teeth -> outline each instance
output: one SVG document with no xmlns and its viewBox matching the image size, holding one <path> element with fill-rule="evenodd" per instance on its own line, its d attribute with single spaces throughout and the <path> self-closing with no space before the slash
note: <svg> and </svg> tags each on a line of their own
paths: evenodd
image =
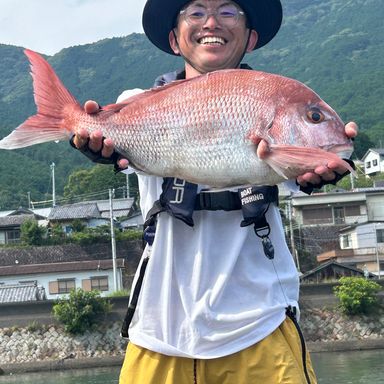
<svg viewBox="0 0 384 384">
<path fill-rule="evenodd" d="M 224 39 L 217 37 L 204 37 L 200 39 L 200 43 L 203 44 L 217 44 L 224 45 L 225 43 Z"/>
</svg>

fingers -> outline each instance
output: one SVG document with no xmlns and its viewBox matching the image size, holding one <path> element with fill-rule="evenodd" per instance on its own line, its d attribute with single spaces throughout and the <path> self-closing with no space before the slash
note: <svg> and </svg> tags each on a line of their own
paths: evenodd
<svg viewBox="0 0 384 384">
<path fill-rule="evenodd" d="M 358 134 L 358 125 L 354 122 L 350 122 L 345 125 L 345 131 L 346 135 L 350 138 L 355 138 Z"/>
<path fill-rule="evenodd" d="M 124 158 L 120 158 L 122 159 L 119 159 L 117 163 L 118 163 L 119 168 L 123 170 L 127 168 L 128 168 L 129 164 L 128 160 Z"/>
<path fill-rule="evenodd" d="M 307 187 L 309 183 L 310 184 L 317 185 L 321 184 L 322 182 L 326 182 L 333 181 L 337 175 L 343 175 L 348 169 L 336 161 L 331 161 L 325 166 L 320 166 L 316 168 L 313 172 L 308 172 L 304 174 L 297 177 L 297 183 L 303 187 Z"/>
<path fill-rule="evenodd" d="M 89 100 L 85 102 L 84 107 L 85 112 L 89 114 L 94 114 L 98 112 L 99 112 L 100 108 L 99 104 L 95 101 L 91 100 Z"/>
<path fill-rule="evenodd" d="M 82 148 L 87 144 L 89 136 L 88 131 L 85 129 L 79 129 L 75 134 L 74 139 L 73 137 L 73 142 L 77 149 L 81 149 Z"/>
<path fill-rule="evenodd" d="M 108 158 L 113 154 L 114 150 L 114 144 L 111 138 L 106 138 L 103 143 L 101 138 L 101 140 L 100 145 L 97 150 L 97 151 L 101 149 L 102 149 L 101 154 L 104 158 Z M 92 140 L 91 138 L 90 143 L 91 145 Z"/>
</svg>

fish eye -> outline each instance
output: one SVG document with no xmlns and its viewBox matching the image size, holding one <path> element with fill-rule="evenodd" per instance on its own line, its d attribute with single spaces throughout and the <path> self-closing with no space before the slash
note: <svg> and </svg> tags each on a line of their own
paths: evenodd
<svg viewBox="0 0 384 384">
<path fill-rule="evenodd" d="M 307 112 L 307 116 L 310 121 L 315 124 L 317 124 L 323 122 L 325 118 L 324 114 L 318 109 L 316 108 L 312 108 Z"/>
</svg>

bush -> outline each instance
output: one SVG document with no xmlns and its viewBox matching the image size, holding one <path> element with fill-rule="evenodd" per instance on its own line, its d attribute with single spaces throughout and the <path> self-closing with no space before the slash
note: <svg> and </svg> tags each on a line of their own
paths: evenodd
<svg viewBox="0 0 384 384">
<path fill-rule="evenodd" d="M 96 291 L 87 292 L 81 289 L 72 289 L 68 298 L 59 299 L 57 303 L 53 307 L 53 311 L 54 317 L 62 323 L 66 331 L 73 334 L 82 334 L 87 330 L 92 329 L 96 324 L 102 320 L 106 313 L 107 313 L 111 310 L 111 306 L 110 302 L 100 297 L 100 293 Z"/>
<path fill-rule="evenodd" d="M 39 226 L 37 221 L 36 220 L 28 219 L 22 224 L 20 228 L 21 232 L 21 239 L 22 243 L 29 245 L 40 245 L 43 243 L 43 239 L 46 235 L 46 229 L 43 227 Z"/>
<path fill-rule="evenodd" d="M 334 292 L 340 301 L 340 306 L 343 312 L 349 314 L 363 314 L 370 312 L 378 303 L 378 299 L 377 295 L 381 288 L 379 284 L 361 277 L 344 277 L 340 279 L 340 285 L 334 288 Z"/>
</svg>

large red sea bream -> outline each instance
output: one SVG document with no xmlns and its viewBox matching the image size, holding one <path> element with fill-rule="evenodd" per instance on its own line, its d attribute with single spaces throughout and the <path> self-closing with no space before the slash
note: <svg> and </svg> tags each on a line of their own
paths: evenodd
<svg viewBox="0 0 384 384">
<path fill-rule="evenodd" d="M 248 70 L 223 70 L 206 74 L 189 80 L 176 81 L 166 86 L 148 90 L 127 99 L 124 103 L 114 104 L 103 107 L 100 113 L 93 115 L 86 114 L 82 107 L 65 88 L 49 64 L 36 52 L 25 50 L 31 64 L 37 114 L 29 118 L 0 142 L 0 149 L 14 149 L 54 140 L 68 140 L 72 133 L 81 128 L 85 128 L 89 131 L 100 130 L 114 141 L 117 150 L 129 160 L 131 166 L 148 174 L 176 177 L 200 184 L 221 187 L 253 184 L 258 185 L 272 185 L 287 179 L 292 179 L 321 165 L 336 161 L 352 170 L 340 157 L 349 157 L 352 151 L 352 145 L 344 130 L 344 124 L 335 112 L 310 89 L 299 81 L 272 74 Z"/>
</svg>

